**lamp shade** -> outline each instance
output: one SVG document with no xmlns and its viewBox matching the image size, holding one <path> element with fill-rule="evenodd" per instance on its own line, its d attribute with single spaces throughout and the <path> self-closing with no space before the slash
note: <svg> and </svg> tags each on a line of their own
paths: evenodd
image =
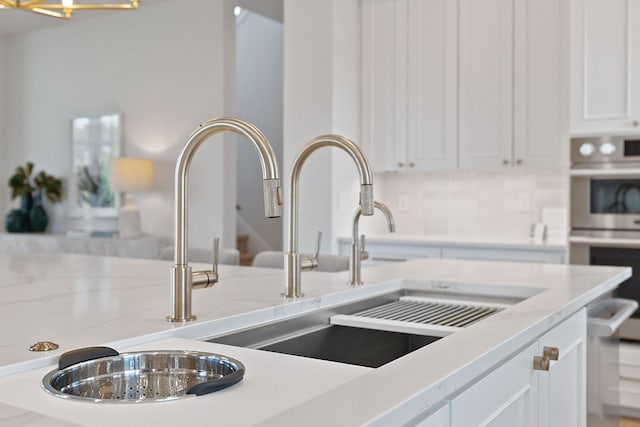
<svg viewBox="0 0 640 427">
<path fill-rule="evenodd" d="M 120 157 L 111 160 L 110 181 L 112 190 L 124 192 L 137 192 L 150 190 L 152 186 L 153 165 L 152 160 L 148 159 Z"/>
</svg>

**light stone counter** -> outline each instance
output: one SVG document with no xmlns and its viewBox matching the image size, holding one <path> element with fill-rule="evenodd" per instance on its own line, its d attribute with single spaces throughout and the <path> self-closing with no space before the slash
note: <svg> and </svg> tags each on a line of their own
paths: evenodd
<svg viewBox="0 0 640 427">
<path fill-rule="evenodd" d="M 365 286 L 352 290 L 345 286 L 348 273 L 304 273 L 302 279 L 305 298 L 290 302 L 280 296 L 283 280 L 282 270 L 221 266 L 221 283 L 210 289 L 194 291 L 193 310 L 199 320 L 186 325 L 172 325 L 163 320 L 169 310 L 169 262 L 49 254 L 44 255 L 0 257 L 0 336 L 4 337 L 0 353 L 0 402 L 47 416 L 86 425 L 98 425 L 100 417 L 131 415 L 129 424 L 142 422 L 166 425 L 161 415 L 175 410 L 183 424 L 211 425 L 210 420 L 201 418 L 215 399 L 222 399 L 227 410 L 250 411 L 255 407 L 255 418 L 243 418 L 225 425 L 319 426 L 398 425 L 429 409 L 447 396 L 515 352 L 592 301 L 611 291 L 631 274 L 629 268 L 507 263 L 451 260 L 421 260 L 370 268 L 363 271 Z M 379 368 L 373 370 L 350 366 L 335 368 L 332 362 L 314 361 L 288 356 L 292 372 L 282 375 L 283 399 L 265 408 L 248 390 L 250 382 L 212 395 L 175 402 L 152 403 L 124 409 L 119 405 L 97 405 L 72 403 L 46 395 L 40 388 L 41 374 L 52 368 L 61 352 L 89 345 L 109 345 L 123 352 L 129 346 L 211 348 L 220 345 L 194 341 L 170 341 L 176 338 L 196 339 L 402 288 L 407 283 L 426 289 L 460 289 L 464 286 L 488 285 L 507 291 L 539 289 L 537 294 L 493 316 Z M 246 378 L 266 386 L 268 367 L 277 363 L 271 354 L 255 350 L 215 347 L 225 354 L 239 357 L 256 376 Z M 38 339 L 58 342 L 62 348 L 49 354 L 30 353 L 26 348 Z M 293 381 L 298 368 L 305 372 L 302 383 Z"/>
<path fill-rule="evenodd" d="M 477 236 L 469 235 L 465 236 L 453 235 L 423 235 L 417 234 L 413 235 L 405 234 L 387 233 L 389 234 L 371 235 L 366 235 L 367 242 L 372 243 L 382 243 L 404 245 L 429 245 L 441 247 L 453 246 L 456 247 L 462 247 L 496 249 L 520 249 L 544 251 L 548 251 L 553 250 L 562 251 L 566 250 L 567 245 L 567 241 L 551 240 L 546 240 L 541 243 L 534 243 L 532 239 L 527 239 L 509 238 L 490 236 Z M 340 243 L 351 243 L 351 237 L 341 237 L 338 239 Z"/>
<path fill-rule="evenodd" d="M 132 239 L 119 239 L 115 237 L 106 237 L 41 233 L 0 233 L 0 255 L 21 255 L 37 253 L 66 253 L 90 255 L 158 259 L 163 248 L 172 245 L 172 239 L 148 236 Z"/>
</svg>

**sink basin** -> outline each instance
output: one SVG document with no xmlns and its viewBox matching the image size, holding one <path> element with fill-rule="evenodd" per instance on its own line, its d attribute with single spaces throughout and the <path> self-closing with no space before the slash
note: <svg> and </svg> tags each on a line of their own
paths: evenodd
<svg viewBox="0 0 640 427">
<path fill-rule="evenodd" d="M 187 351 L 144 351 L 146 352 L 126 353 L 80 362 L 64 368 L 51 371 L 43 378 L 43 385 L 46 390 L 58 397 L 95 402 L 146 402 L 168 400 L 195 395 L 205 394 L 231 386 L 242 379 L 245 369 L 242 363 L 235 359 L 211 353 Z"/>
<path fill-rule="evenodd" d="M 376 368 L 429 344 L 440 338 L 428 336 L 371 329 L 332 325 L 269 345 L 257 347 L 261 350 L 269 351 L 369 367 Z"/>
<path fill-rule="evenodd" d="M 437 282 L 413 282 L 405 281 L 400 289 L 362 300 L 319 310 L 313 312 L 263 324 L 223 335 L 207 337 L 205 341 L 370 367 L 376 368 L 487 318 L 508 307 L 536 294 L 540 290 L 484 285 Z"/>
</svg>

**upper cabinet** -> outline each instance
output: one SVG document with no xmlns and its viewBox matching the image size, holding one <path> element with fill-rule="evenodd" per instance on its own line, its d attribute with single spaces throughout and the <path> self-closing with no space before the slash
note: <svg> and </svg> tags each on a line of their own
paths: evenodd
<svg viewBox="0 0 640 427">
<path fill-rule="evenodd" d="M 456 167 L 457 157 L 457 48 L 457 3 L 447 0 L 362 0 L 362 108 L 363 116 L 362 139 L 365 143 L 373 168 L 378 171 L 447 169 Z"/>
<path fill-rule="evenodd" d="M 362 0 L 362 82 L 362 137 L 376 171 L 398 170 L 475 169 L 494 169 L 508 167 L 556 167 L 565 165 L 568 130 L 568 105 L 566 44 L 568 39 L 566 1 L 550 0 L 413 0 Z"/>
<path fill-rule="evenodd" d="M 640 131 L 640 0 L 572 0 L 571 71 L 571 133 L 601 132 Z"/>
</svg>

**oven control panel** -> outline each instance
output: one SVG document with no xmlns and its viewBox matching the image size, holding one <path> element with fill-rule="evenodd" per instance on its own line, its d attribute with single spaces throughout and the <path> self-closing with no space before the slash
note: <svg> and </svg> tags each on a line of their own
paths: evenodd
<svg viewBox="0 0 640 427">
<path fill-rule="evenodd" d="M 628 163 L 635 163 L 640 164 L 640 134 L 631 136 L 605 136 L 583 137 L 573 138 L 571 141 L 571 161 L 573 165 L 584 167 L 606 167 L 605 164 Z"/>
</svg>

